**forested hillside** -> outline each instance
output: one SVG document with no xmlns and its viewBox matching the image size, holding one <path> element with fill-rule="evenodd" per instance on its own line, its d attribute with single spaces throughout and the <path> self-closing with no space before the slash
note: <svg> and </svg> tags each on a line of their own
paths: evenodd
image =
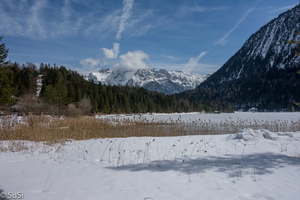
<svg viewBox="0 0 300 200">
<path fill-rule="evenodd" d="M 8 50 L 3 42 L 0 46 L 0 113 L 8 112 L 31 113 L 40 113 L 61 114 L 77 116 L 78 115 L 93 113 L 129 113 L 164 112 L 168 113 L 173 112 L 182 112 L 201 111 L 204 109 L 211 112 L 211 108 L 206 107 L 199 103 L 191 102 L 187 99 L 179 98 L 148 90 L 138 87 L 105 85 L 101 83 L 97 84 L 92 81 L 85 80 L 84 76 L 74 71 L 66 69 L 65 67 L 41 63 L 39 67 L 32 63 L 21 64 L 13 63 L 6 61 Z"/>
<path fill-rule="evenodd" d="M 6 82 L 7 98 L 2 100 L 1 104 L 2 109 L 14 106 L 9 110 L 15 110 L 23 112 L 38 112 L 65 113 L 70 112 L 74 114 L 95 112 L 108 113 L 134 113 L 157 112 L 178 112 L 199 111 L 196 107 L 187 100 L 174 97 L 155 92 L 149 91 L 143 88 L 138 88 L 126 86 L 114 86 L 99 84 L 85 80 L 84 77 L 75 71 L 69 70 L 62 66 L 59 67 L 41 63 L 38 68 L 33 63 L 28 63 L 20 65 L 16 63 L 9 63 L 1 66 L 1 69 L 5 71 L 7 79 Z M 42 78 L 42 88 L 39 96 L 36 96 L 37 85 L 36 80 L 40 74 Z"/>
</svg>

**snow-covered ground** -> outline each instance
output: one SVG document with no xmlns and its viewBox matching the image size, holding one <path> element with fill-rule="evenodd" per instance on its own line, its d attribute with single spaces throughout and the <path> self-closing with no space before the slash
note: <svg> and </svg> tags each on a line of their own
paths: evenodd
<svg viewBox="0 0 300 200">
<path fill-rule="evenodd" d="M 91 200 L 96 199 L 153 200 L 170 199 L 174 200 L 191 199 L 226 199 L 230 200 L 239 199 L 259 199 L 298 200 L 300 196 L 300 132 L 290 133 L 284 132 L 273 133 L 266 130 L 259 130 L 245 129 L 235 134 L 229 135 L 208 135 L 172 137 L 141 137 L 105 139 L 94 139 L 83 141 L 70 141 L 64 146 L 57 144 L 53 146 L 48 146 L 41 143 L 24 142 L 28 149 L 21 152 L 15 152 L 5 151 L 0 153 L 0 191 L 18 193 L 26 199 L 33 200 L 68 199 L 72 200 L 81 199 Z M 12 145 L 12 142 L 2 142 L 2 147 Z"/>
</svg>

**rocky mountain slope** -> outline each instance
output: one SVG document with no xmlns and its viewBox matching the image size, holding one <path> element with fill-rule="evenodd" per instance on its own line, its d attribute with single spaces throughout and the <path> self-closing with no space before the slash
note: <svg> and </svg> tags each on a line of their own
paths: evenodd
<svg viewBox="0 0 300 200">
<path fill-rule="evenodd" d="M 147 89 L 151 91 L 155 91 L 166 94 L 172 94 L 181 92 L 186 90 L 195 89 L 202 82 L 207 78 L 205 77 L 200 77 L 194 74 L 180 71 L 167 71 L 163 69 L 158 70 L 152 69 L 139 69 L 135 71 L 131 70 L 120 70 L 102 69 L 97 72 L 90 73 L 86 78 L 88 80 L 92 80 L 97 83 L 101 82 L 102 84 L 111 85 L 125 85 L 137 87 L 142 87 Z"/>
<path fill-rule="evenodd" d="M 288 43 L 287 40 L 300 41 L 300 35 L 297 33 L 300 32 L 300 4 L 292 9 L 285 12 L 277 17 L 261 28 L 247 40 L 240 50 L 227 61 L 218 71 L 213 74 L 194 91 L 181 94 L 181 96 L 190 98 L 192 100 L 201 100 L 202 103 L 212 106 L 216 109 L 221 109 L 225 106 L 232 105 L 235 109 L 255 107 L 261 110 L 292 110 L 296 108 L 294 101 L 300 102 L 300 75 L 296 73 L 300 68 L 300 56 L 296 56 L 297 45 Z"/>
</svg>

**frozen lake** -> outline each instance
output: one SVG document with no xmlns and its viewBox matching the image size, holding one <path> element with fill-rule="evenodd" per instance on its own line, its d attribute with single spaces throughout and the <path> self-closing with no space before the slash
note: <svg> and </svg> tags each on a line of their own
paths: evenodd
<svg viewBox="0 0 300 200">
<path fill-rule="evenodd" d="M 296 112 L 253 112 L 255 113 L 249 112 L 238 112 L 232 113 L 210 114 L 206 114 L 195 112 L 191 113 L 179 113 L 163 114 L 159 113 L 149 114 L 144 114 L 122 115 L 124 114 L 118 115 L 97 115 L 96 118 L 121 118 L 134 119 L 138 120 L 141 117 L 148 120 L 156 120 L 154 121 L 168 120 L 170 121 L 180 119 L 181 122 L 191 123 L 196 120 L 204 120 L 213 122 L 218 123 L 223 122 L 226 120 L 234 121 L 241 120 L 258 120 L 262 121 L 262 120 L 266 121 L 266 120 L 270 121 L 279 120 L 286 120 L 290 122 L 300 120 L 300 113 Z"/>
<path fill-rule="evenodd" d="M 186 135 L 209 134 L 231 134 L 246 128 L 251 128 L 256 130 L 261 129 L 266 129 L 272 131 L 300 131 L 300 113 L 281 112 L 277 113 L 274 112 L 264 113 L 239 112 L 233 113 L 209 114 L 197 113 L 192 113 L 153 114 L 116 115 L 108 115 L 96 116 L 96 118 L 102 119 L 113 122 L 118 121 L 118 122 L 123 121 L 135 123 L 137 122 L 141 122 L 145 124 L 149 124 L 149 129 L 157 127 L 154 126 L 162 125 L 166 132 L 171 132 L 169 129 L 176 130 L 178 135 Z"/>
</svg>

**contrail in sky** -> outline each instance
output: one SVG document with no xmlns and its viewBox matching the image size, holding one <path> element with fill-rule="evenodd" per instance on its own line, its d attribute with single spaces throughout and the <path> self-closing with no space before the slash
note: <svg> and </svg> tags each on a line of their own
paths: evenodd
<svg viewBox="0 0 300 200">
<path fill-rule="evenodd" d="M 189 61 L 184 67 L 182 71 L 190 72 L 197 66 L 199 61 L 200 61 L 202 57 L 206 55 L 207 53 L 209 53 L 204 51 L 200 53 L 196 58 L 192 57 L 191 57 Z"/>
<path fill-rule="evenodd" d="M 203 51 L 198 57 L 194 58 L 195 57 L 190 58 L 189 62 L 184 66 L 183 71 L 189 71 L 189 72 L 193 71 L 195 67 L 197 67 L 198 64 L 202 57 L 209 53 L 215 46 L 219 45 L 226 44 L 227 38 L 232 34 L 234 30 L 236 30 L 239 26 L 247 17 L 256 7 L 260 0 L 258 0 L 253 7 L 252 7 L 248 10 L 247 11 L 239 20 L 232 29 L 227 32 L 223 37 L 218 40 L 212 48 L 208 51 Z"/>
<path fill-rule="evenodd" d="M 123 0 L 123 13 L 121 17 L 119 27 L 118 32 L 116 36 L 116 38 L 118 41 L 121 37 L 121 35 L 125 28 L 126 24 L 126 23 L 131 16 L 131 11 L 133 6 L 134 0 Z"/>
<path fill-rule="evenodd" d="M 215 45 L 224 44 L 226 43 L 227 38 L 231 35 L 233 31 L 237 29 L 239 26 L 247 17 L 256 7 L 259 1 L 257 1 L 257 3 L 245 13 L 241 19 L 236 23 L 234 27 L 225 34 L 222 38 L 217 41 Z"/>
</svg>

